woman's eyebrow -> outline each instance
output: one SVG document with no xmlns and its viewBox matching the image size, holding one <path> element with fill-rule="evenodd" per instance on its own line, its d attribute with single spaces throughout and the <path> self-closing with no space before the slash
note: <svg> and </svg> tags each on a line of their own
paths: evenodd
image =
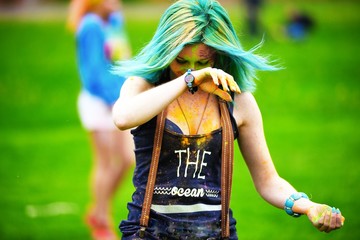
<svg viewBox="0 0 360 240">
<path fill-rule="evenodd" d="M 208 61 L 212 59 L 210 58 L 202 58 L 197 61 Z"/>
<path fill-rule="evenodd" d="M 197 60 L 200 61 L 211 60 L 212 56 L 207 57 L 209 56 L 199 56 L 202 57 Z M 185 57 L 177 56 L 176 59 L 184 60 L 188 59 Z"/>
</svg>

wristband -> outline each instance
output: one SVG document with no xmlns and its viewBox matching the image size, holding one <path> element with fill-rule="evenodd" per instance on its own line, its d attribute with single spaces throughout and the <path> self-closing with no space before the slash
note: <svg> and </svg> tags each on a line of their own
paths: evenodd
<svg viewBox="0 0 360 240">
<path fill-rule="evenodd" d="M 198 90 L 198 87 L 196 86 L 194 86 L 194 82 L 195 78 L 191 73 L 192 70 L 190 69 L 188 69 L 184 78 L 184 79 L 189 91 L 193 94 Z"/>
<path fill-rule="evenodd" d="M 307 195 L 306 194 L 302 192 L 292 194 L 285 202 L 284 207 L 285 212 L 289 215 L 295 217 L 300 217 L 302 214 L 297 213 L 293 212 L 292 207 L 294 206 L 294 202 L 302 198 L 309 199 Z"/>
</svg>

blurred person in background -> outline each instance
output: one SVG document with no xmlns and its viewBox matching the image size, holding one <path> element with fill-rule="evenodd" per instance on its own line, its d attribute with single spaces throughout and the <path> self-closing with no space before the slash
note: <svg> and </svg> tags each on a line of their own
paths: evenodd
<svg viewBox="0 0 360 240">
<path fill-rule="evenodd" d="M 344 219 L 339 209 L 315 202 L 304 193 L 298 191 L 288 182 L 278 175 L 265 140 L 261 113 L 254 97 L 251 92 L 255 90 L 255 73 L 259 70 L 277 70 L 264 58 L 254 53 L 255 49 L 244 51 L 225 9 L 216 0 L 181 0 L 176 2 L 166 10 L 152 39 L 133 60 L 119 62 L 116 68 L 119 73 L 129 76 L 122 87 L 119 100 L 115 104 L 113 110 L 114 121 L 121 130 L 132 129 L 135 143 L 136 165 L 133 180 L 135 187 L 132 202 L 128 204 L 128 219 L 121 222 L 120 227 L 124 239 L 237 239 L 236 221 L 228 207 L 231 189 L 232 168 L 224 163 L 231 158 L 235 138 L 250 172 L 256 189 L 264 200 L 294 217 L 306 215 L 312 225 L 321 231 L 329 232 L 342 227 Z M 157 158 L 152 156 L 159 156 L 158 166 L 154 167 Z"/>
<path fill-rule="evenodd" d="M 289 38 L 296 40 L 300 40 L 304 39 L 313 28 L 314 26 L 314 21 L 312 17 L 307 13 L 295 7 L 289 7 L 287 11 L 287 18 L 285 33 Z"/>
<path fill-rule="evenodd" d="M 78 70 L 82 84 L 82 88 L 78 100 L 78 109 L 82 125 L 90 134 L 93 150 L 94 160 L 92 172 L 91 187 L 93 198 L 89 209 L 86 215 L 86 221 L 90 228 L 94 239 L 108 240 L 117 239 L 117 236 L 113 230 L 111 211 L 111 200 L 125 174 L 133 162 L 133 142 L 129 131 L 121 131 L 115 127 L 111 115 L 113 105 L 119 95 L 124 78 L 111 74 L 111 66 L 114 61 L 129 58 L 131 53 L 124 29 L 124 19 L 120 10 L 121 4 L 118 0 L 73 0 L 70 4 L 68 20 L 68 28 L 76 33 L 76 43 Z"/>
<path fill-rule="evenodd" d="M 315 18 L 309 13 L 301 9 L 293 3 L 289 3 L 284 5 L 283 14 L 284 19 L 279 23 L 274 23 L 270 25 L 269 31 L 272 37 L 276 40 L 280 42 L 285 42 L 291 40 L 296 42 L 300 42 L 307 39 L 316 26 Z"/>
<path fill-rule="evenodd" d="M 247 21 L 249 33 L 253 36 L 255 36 L 259 34 L 259 30 L 260 20 L 259 21 L 260 10 L 263 4 L 263 0 L 241 0 L 244 2 L 247 12 Z"/>
</svg>

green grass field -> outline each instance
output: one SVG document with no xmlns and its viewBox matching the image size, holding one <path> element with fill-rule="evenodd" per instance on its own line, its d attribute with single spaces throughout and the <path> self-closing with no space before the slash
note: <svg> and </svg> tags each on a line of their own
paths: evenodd
<svg viewBox="0 0 360 240">
<path fill-rule="evenodd" d="M 260 53 L 269 54 L 286 68 L 277 72 L 259 74 L 258 90 L 254 93 L 262 110 L 268 144 L 280 175 L 291 182 L 296 188 L 309 194 L 314 201 L 323 202 L 340 208 L 347 219 L 343 229 L 329 234 L 318 232 L 305 217 L 294 219 L 263 201 L 256 192 L 240 153 L 236 151 L 232 204 L 238 222 L 237 227 L 240 239 L 249 240 L 276 239 L 345 240 L 360 239 L 360 221 L 356 214 L 360 209 L 359 172 L 360 124 L 360 30 L 360 4 L 355 1 L 345 2 L 310 1 L 300 4 L 315 17 L 316 28 L 305 41 L 295 42 L 281 38 L 276 32 L 283 18 L 283 4 L 270 2 L 263 11 L 263 21 L 266 31 L 264 46 L 260 49 Z M 64 20 L 30 20 L 1 19 L 0 24 L 0 67 L 0 107 L 1 111 L 0 126 L 0 239 L 38 240 L 59 239 L 91 239 L 82 218 L 90 196 L 88 176 L 91 164 L 90 147 L 86 132 L 81 128 L 76 111 L 76 99 L 80 87 L 75 64 L 73 36 L 64 30 Z M 127 27 L 134 52 L 138 51 L 152 35 L 158 22 L 158 16 L 137 15 L 128 10 L 127 15 Z M 132 189 L 130 173 L 117 195 L 113 205 L 116 224 L 127 216 L 126 202 L 130 200 Z M 261 40 L 248 37 L 244 28 L 242 13 L 237 7 L 231 7 L 231 16 L 245 47 L 249 48 Z"/>
</svg>

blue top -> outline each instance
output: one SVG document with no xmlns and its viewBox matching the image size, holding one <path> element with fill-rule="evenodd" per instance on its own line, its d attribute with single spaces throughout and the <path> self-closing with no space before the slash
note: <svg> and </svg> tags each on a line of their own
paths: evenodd
<svg viewBox="0 0 360 240">
<path fill-rule="evenodd" d="M 111 73 L 111 60 L 107 55 L 105 50 L 108 37 L 108 29 L 114 25 L 114 27 L 119 27 L 123 23 L 120 13 L 113 14 L 110 16 L 108 25 L 97 15 L 92 13 L 88 13 L 83 18 L 76 34 L 77 46 L 77 60 L 83 89 L 89 92 L 89 93 L 102 99 L 107 104 L 112 106 L 119 96 L 120 89 L 125 80 L 125 78 Z"/>
<path fill-rule="evenodd" d="M 167 119 L 165 127 L 155 186 L 150 215 L 149 225 L 146 231 L 146 239 L 205 239 L 212 238 L 217 239 L 221 238 L 220 226 L 221 216 L 221 152 L 222 130 L 219 129 L 206 134 L 194 135 L 184 135 L 178 127 Z M 128 204 L 129 214 L 127 220 L 121 222 L 120 228 L 123 234 L 123 240 L 132 239 L 139 233 L 139 222 L 151 161 L 156 122 L 155 118 L 131 131 L 134 136 L 136 160 L 136 167 L 134 173 L 133 182 L 136 189 L 132 197 L 132 202 Z M 230 239 L 237 239 L 235 226 L 236 222 L 230 209 Z M 232 117 L 235 137 L 237 136 L 235 121 Z"/>
</svg>

